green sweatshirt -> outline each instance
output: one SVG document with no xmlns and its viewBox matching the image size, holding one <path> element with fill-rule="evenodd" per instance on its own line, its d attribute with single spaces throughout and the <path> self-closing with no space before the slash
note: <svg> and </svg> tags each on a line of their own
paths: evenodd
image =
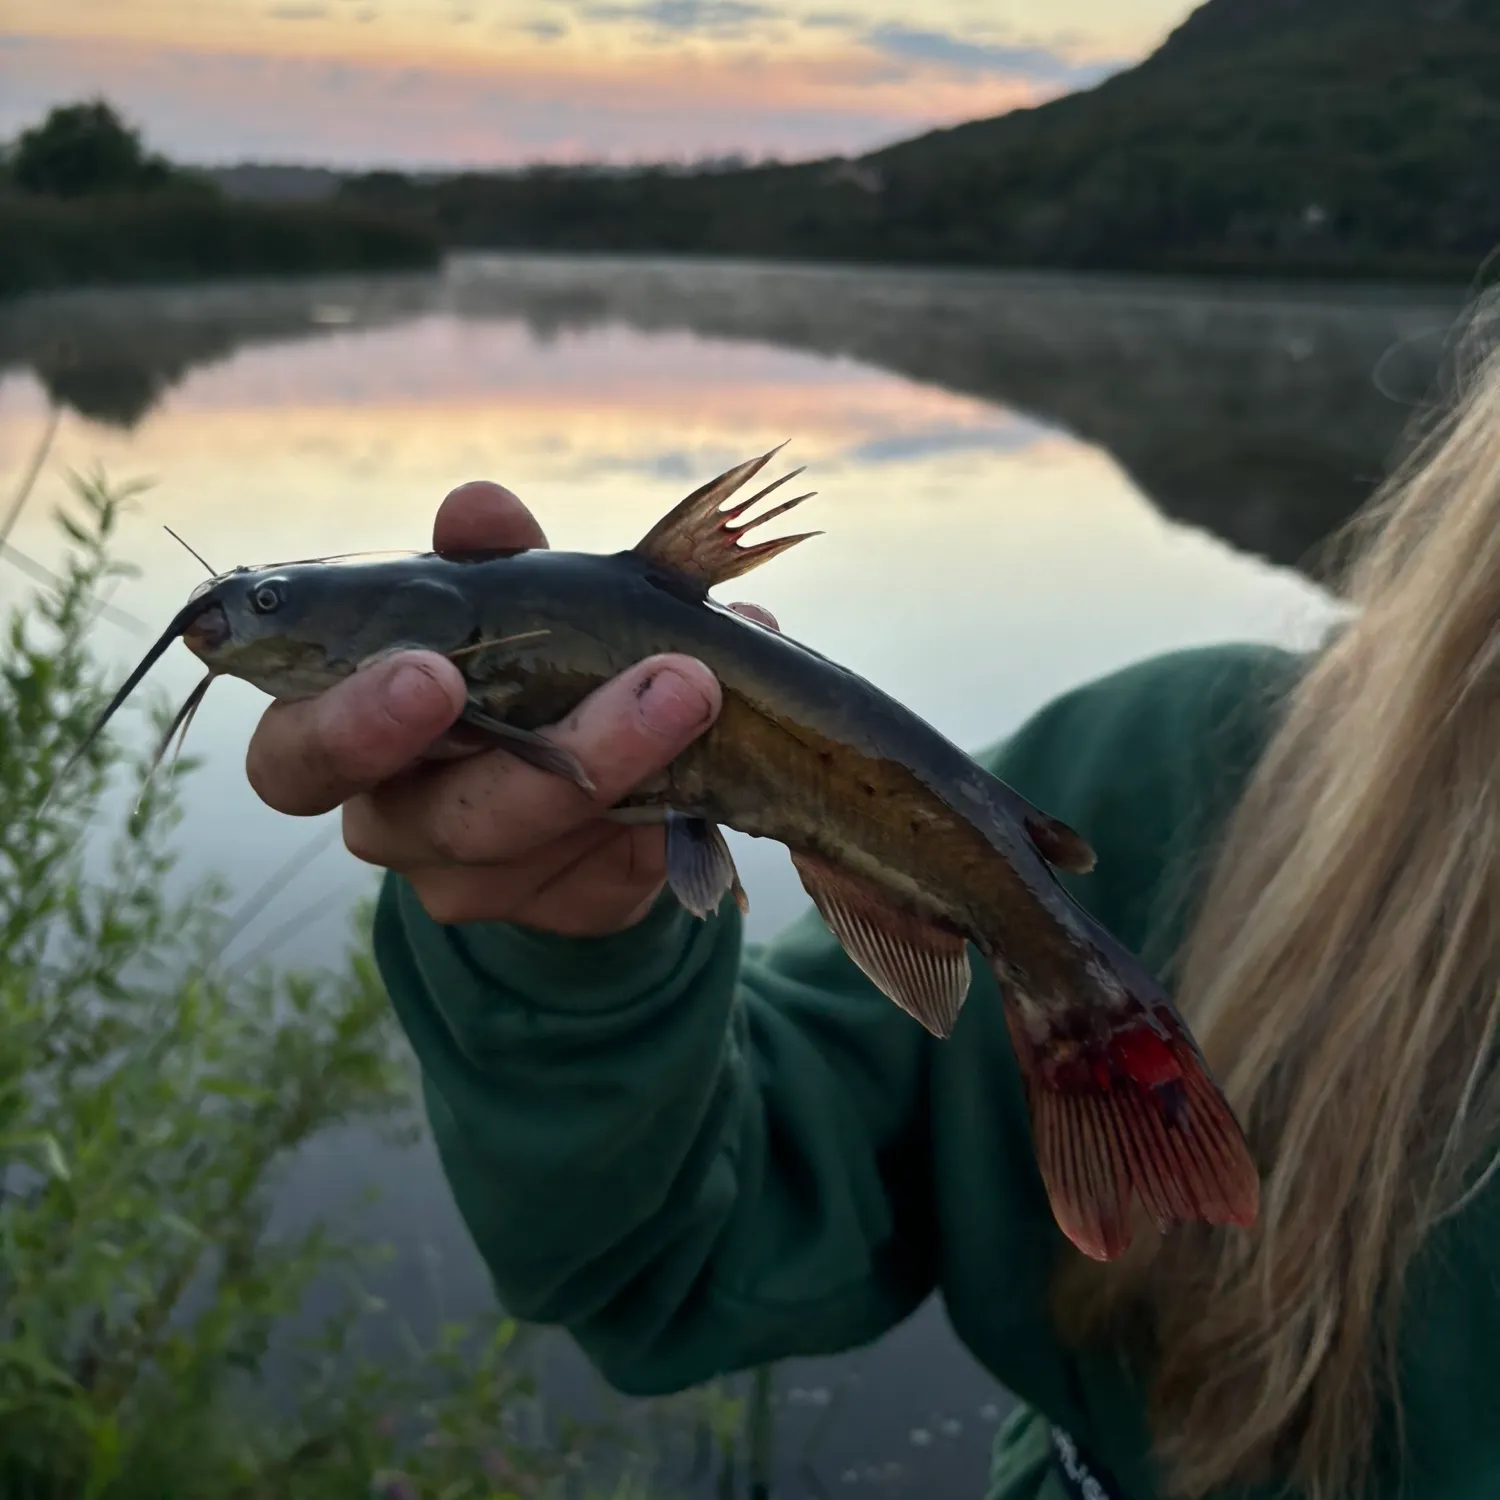
<svg viewBox="0 0 1500 1500">
<path fill-rule="evenodd" d="M 630 1394 L 664 1393 L 767 1360 L 836 1353 L 879 1337 L 938 1289 L 959 1339 L 1025 1405 L 996 1443 L 993 1500 L 1062 1497 L 1043 1413 L 1101 1461 L 1131 1500 L 1154 1496 L 1142 1392 L 1120 1359 L 1064 1349 L 1048 1324 L 1045 1284 L 1062 1242 L 1042 1189 L 995 981 L 980 961 L 954 1037 L 939 1043 L 871 986 L 812 912 L 767 946 L 746 946 L 733 902 L 703 923 L 665 896 L 637 928 L 601 939 L 567 940 L 505 925 L 440 927 L 425 916 L 407 883 L 393 876 L 383 887 L 375 952 L 397 1012 L 421 1063 L 427 1111 L 452 1192 L 507 1310 L 523 1319 L 566 1326 L 611 1384 Z M 1140 664 L 1060 697 L 982 760 L 1028 798 L 1083 833 L 1099 855 L 1095 873 L 1065 882 L 1114 934 L 1161 971 L 1177 944 L 1205 855 L 1263 746 L 1273 707 L 1296 671 L 1296 659 L 1264 647 L 1236 646 L 1179 652 Z M 1411 1344 L 1417 1372 L 1407 1434 L 1423 1500 L 1500 1494 L 1500 1434 L 1489 1358 L 1500 1337 L 1500 1307 L 1487 1261 L 1459 1294 L 1443 1283 L 1443 1327 Z"/>
</svg>

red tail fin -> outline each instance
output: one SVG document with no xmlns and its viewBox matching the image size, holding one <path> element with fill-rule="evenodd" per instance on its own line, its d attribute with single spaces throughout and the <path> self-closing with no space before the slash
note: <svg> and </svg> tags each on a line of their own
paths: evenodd
<svg viewBox="0 0 1500 1500">
<path fill-rule="evenodd" d="M 1005 1016 L 1025 1084 L 1039 1166 L 1057 1223 L 1082 1253 L 1106 1261 L 1121 1255 L 1131 1239 L 1129 1207 L 1136 1195 L 1159 1230 L 1188 1221 L 1249 1226 L 1259 1213 L 1259 1176 L 1239 1125 L 1183 1024 L 1164 999 L 1151 1007 L 1129 995 L 1128 1009 L 1080 1013 L 1078 1030 L 1052 1029 L 1047 1014 L 1014 999 L 1007 985 Z"/>
</svg>

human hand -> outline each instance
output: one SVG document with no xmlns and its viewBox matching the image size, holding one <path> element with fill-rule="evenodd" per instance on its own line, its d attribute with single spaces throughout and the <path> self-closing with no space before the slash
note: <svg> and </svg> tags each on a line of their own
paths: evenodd
<svg viewBox="0 0 1500 1500">
<path fill-rule="evenodd" d="M 246 774 L 261 800 L 282 813 L 311 817 L 342 806 L 344 842 L 357 858 L 404 874 L 428 913 L 439 923 L 514 922 L 571 936 L 596 935 L 624 929 L 642 919 L 665 883 L 664 836 L 660 826 L 621 826 L 601 816 L 607 807 L 668 763 L 713 723 L 721 703 L 718 681 L 704 664 L 686 655 L 662 655 L 644 660 L 599 688 L 548 735 L 579 758 L 597 787 L 592 797 L 562 777 L 535 769 L 500 749 L 479 748 L 454 729 L 467 697 L 460 668 L 436 652 L 407 651 L 381 659 L 315 698 L 267 707 L 249 744 Z M 460 486 L 446 497 L 433 524 L 437 550 L 547 546 L 542 530 L 517 497 L 499 485 L 481 481 Z M 754 605 L 734 607 L 774 629 L 775 619 Z"/>
</svg>

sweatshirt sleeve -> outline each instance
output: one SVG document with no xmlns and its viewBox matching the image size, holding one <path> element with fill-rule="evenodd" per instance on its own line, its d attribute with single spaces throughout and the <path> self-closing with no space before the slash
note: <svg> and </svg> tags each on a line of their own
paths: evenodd
<svg viewBox="0 0 1500 1500">
<path fill-rule="evenodd" d="M 764 948 L 745 945 L 735 903 L 700 923 L 666 893 L 640 925 L 619 935 L 580 941 L 497 924 L 443 927 L 428 918 L 405 880 L 387 876 L 376 917 L 375 956 L 420 1065 L 426 1108 L 450 1189 L 507 1311 L 528 1321 L 565 1326 L 615 1388 L 639 1396 L 669 1392 L 764 1361 L 837 1352 L 875 1339 L 913 1310 L 938 1283 L 938 1227 L 986 1239 L 986 1270 L 1024 1304 L 1007 1321 L 1011 1365 L 1045 1354 L 1044 1263 L 1058 1239 L 1034 1165 L 1016 1071 L 980 1046 L 975 1022 L 962 1049 L 936 1042 L 862 976 L 812 910 Z M 1273 689 L 1287 677 L 1286 658 L 1257 647 L 1160 657 L 1058 698 L 981 761 L 1095 844 L 1100 871 L 1067 884 L 1124 943 L 1165 959 L 1153 937 L 1175 923 L 1184 886 L 1167 869 L 1217 822 L 1227 773 L 1252 761 Z M 995 1000 L 992 975 L 976 965 L 975 980 Z M 943 1257 L 946 1294 L 956 1250 Z M 998 1029 L 988 1047 L 1009 1048 Z"/>
<path fill-rule="evenodd" d="M 419 1060 L 426 1108 L 452 1194 L 508 1312 L 527 1321 L 564 1325 L 614 1387 L 633 1395 L 665 1393 L 772 1358 L 835 1352 L 874 1339 L 913 1310 L 936 1282 L 925 1126 L 926 1034 L 868 984 L 811 911 L 765 950 L 743 950 L 739 913 L 731 900 L 709 921 L 694 920 L 666 893 L 641 924 L 621 934 L 578 941 L 504 925 L 440 926 L 427 917 L 407 882 L 387 876 L 376 917 L 376 955 L 394 1006 Z"/>
</svg>

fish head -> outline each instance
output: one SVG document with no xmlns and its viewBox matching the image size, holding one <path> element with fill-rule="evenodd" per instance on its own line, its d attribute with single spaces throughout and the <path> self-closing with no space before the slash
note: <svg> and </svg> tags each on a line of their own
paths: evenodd
<svg viewBox="0 0 1500 1500">
<path fill-rule="evenodd" d="M 203 686 L 217 676 L 235 676 L 284 701 L 313 696 L 353 673 L 362 662 L 407 646 L 451 653 L 473 632 L 474 612 L 463 589 L 433 577 L 425 559 L 408 554 L 402 562 L 338 565 L 331 559 L 264 567 L 240 567 L 200 583 L 102 710 L 59 775 L 63 781 L 164 652 L 179 638 L 210 669 Z M 202 697 L 201 685 L 184 709 L 191 710 Z"/>
<path fill-rule="evenodd" d="M 372 626 L 389 608 L 394 581 L 379 567 L 339 567 L 319 562 L 260 568 L 241 568 L 201 584 L 189 601 L 190 615 L 181 632 L 183 643 L 215 673 L 239 678 L 282 700 L 306 697 L 323 690 L 356 670 Z"/>
</svg>

